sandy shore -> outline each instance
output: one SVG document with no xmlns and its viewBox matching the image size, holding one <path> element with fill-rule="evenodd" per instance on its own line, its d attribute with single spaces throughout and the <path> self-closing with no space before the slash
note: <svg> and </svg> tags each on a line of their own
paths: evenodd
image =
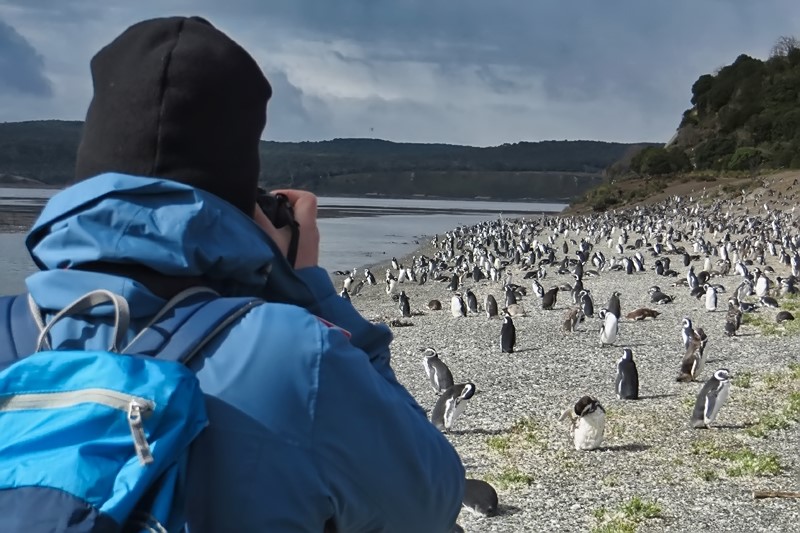
<svg viewBox="0 0 800 533">
<path fill-rule="evenodd" d="M 413 316 L 408 327 L 394 327 L 393 364 L 399 379 L 425 409 L 431 409 L 436 398 L 424 375 L 421 350 L 433 346 L 453 372 L 456 382 L 474 381 L 479 391 L 448 436 L 462 457 L 469 477 L 485 479 L 497 488 L 502 506 L 499 516 L 484 519 L 462 511 L 459 523 L 468 531 L 792 531 L 800 520 L 800 499 L 753 499 L 755 489 L 800 491 L 800 467 L 798 460 L 800 405 L 799 327 L 768 328 L 777 310 L 761 310 L 755 325 L 744 324 L 735 338 L 723 335 L 727 301 L 741 280 L 735 274 L 713 279 L 726 287 L 717 311 L 710 312 L 683 287 L 671 286 L 686 273 L 679 255 L 670 256 L 680 278 L 659 277 L 652 269 L 654 258 L 645 249 L 645 273 L 604 272 L 583 282 L 593 295 L 596 309 L 604 307 L 612 291 L 621 291 L 622 315 L 640 307 L 652 307 L 662 313 L 657 319 L 638 322 L 622 319 L 619 339 L 613 347 L 601 347 L 598 334 L 600 319 L 588 317 L 575 333 L 564 333 L 561 326 L 570 301 L 569 293 L 561 293 L 555 310 L 545 312 L 519 269 L 514 268 L 514 281 L 528 288 L 530 294 L 521 301 L 529 316 L 516 318 L 517 352 L 501 354 L 499 342 L 501 322 L 482 313 L 461 318 L 451 317 L 448 284 L 431 280 L 423 285 L 407 282 L 399 286 L 410 298 Z M 558 422 L 558 416 L 584 394 L 596 396 L 607 410 L 607 425 L 602 449 L 588 452 L 574 451 L 567 422 Z M 736 376 L 728 404 L 723 408 L 712 430 L 692 430 L 687 425 L 697 392 L 716 369 L 725 367 Z M 688 316 L 709 335 L 707 366 L 697 383 L 675 382 L 683 352 L 680 322 Z M 385 264 L 372 269 L 379 281 L 352 299 L 354 306 L 372 321 L 400 319 L 399 306 L 384 291 Z M 617 400 L 614 391 L 615 366 L 624 346 L 631 347 L 639 370 L 641 400 Z M 502 303 L 502 284 L 466 279 L 464 289 L 471 288 L 481 303 L 488 292 Z M 675 303 L 659 306 L 650 303 L 647 288 L 656 284 L 675 297 Z M 575 281 L 549 266 L 544 288 Z M 767 256 L 775 276 L 788 274 L 788 267 Z M 594 245 L 609 258 L 617 255 L 603 241 Z M 429 311 L 426 304 L 433 299 L 442 301 L 443 311 Z M 429 244 L 414 255 L 435 253 Z M 696 272 L 703 269 L 703 259 L 693 262 Z M 560 259 L 563 236 L 555 244 Z M 787 299 L 783 305 L 800 305 Z M 343 278 L 334 276 L 338 288 Z M 401 261 L 411 265 L 411 256 Z"/>
</svg>

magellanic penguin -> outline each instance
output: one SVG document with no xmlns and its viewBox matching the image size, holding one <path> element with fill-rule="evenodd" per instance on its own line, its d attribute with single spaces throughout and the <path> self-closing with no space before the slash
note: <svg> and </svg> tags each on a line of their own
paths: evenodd
<svg viewBox="0 0 800 533">
<path fill-rule="evenodd" d="M 399 296 L 399 300 L 401 315 L 406 318 L 411 317 L 410 303 L 409 299 L 406 294 L 405 291 L 401 291 Z"/>
<path fill-rule="evenodd" d="M 683 382 L 690 382 L 696 379 L 698 375 L 702 372 L 705 362 L 704 352 L 702 346 L 704 341 L 696 333 L 689 338 L 687 347 L 681 363 L 680 371 L 676 381 Z"/>
<path fill-rule="evenodd" d="M 507 312 L 503 319 L 501 330 L 501 351 L 504 353 L 513 353 L 516 341 L 516 330 L 511 317 Z"/>
<path fill-rule="evenodd" d="M 435 299 L 434 300 L 430 300 L 427 305 L 430 310 L 442 310 L 442 305 L 440 301 Z"/>
<path fill-rule="evenodd" d="M 443 392 L 435 404 L 431 413 L 431 422 L 439 429 L 446 432 L 452 429 L 453 425 L 463 412 L 466 406 L 466 402 L 475 394 L 476 389 L 473 383 L 468 382 L 460 384 L 453 385 Z"/>
<path fill-rule="evenodd" d="M 619 326 L 618 317 L 613 313 L 609 311 L 604 313 L 604 323 L 600 330 L 600 336 L 601 346 L 613 345 L 616 342 L 619 330 Z"/>
<path fill-rule="evenodd" d="M 436 393 L 440 394 L 454 385 L 452 373 L 444 362 L 438 357 L 438 353 L 432 348 L 427 348 L 424 353 L 423 365 L 426 373 L 433 388 Z"/>
<path fill-rule="evenodd" d="M 496 515 L 498 510 L 498 496 L 496 490 L 488 483 L 482 480 L 466 478 L 464 489 L 464 494 L 462 502 L 465 509 L 477 515 L 488 517 Z"/>
<path fill-rule="evenodd" d="M 728 399 L 730 392 L 731 377 L 728 369 L 719 369 L 706 382 L 698 394 L 691 418 L 691 426 L 694 428 L 707 428 L 713 423 L 722 407 Z"/>
<path fill-rule="evenodd" d="M 623 354 L 617 363 L 617 372 L 615 382 L 615 389 L 618 399 L 638 399 L 639 395 L 639 388 L 638 371 L 632 355 L 632 350 L 627 347 L 623 349 Z"/>
<path fill-rule="evenodd" d="M 465 303 L 460 293 L 455 293 L 451 299 L 451 312 L 453 317 L 467 317 L 467 308 Z"/>
<path fill-rule="evenodd" d="M 706 310 L 712 312 L 716 310 L 717 306 L 717 290 L 713 285 L 707 284 L 705 286 L 705 306 Z"/>
<path fill-rule="evenodd" d="M 488 318 L 492 319 L 491 318 L 498 315 L 498 306 L 496 301 L 493 295 L 487 294 L 484 301 L 484 307 Z"/>
<path fill-rule="evenodd" d="M 642 321 L 647 318 L 651 318 L 656 319 L 661 313 L 652 309 L 646 308 L 639 308 L 627 314 L 625 318 L 631 319 L 637 321 Z"/>
<path fill-rule="evenodd" d="M 565 315 L 563 323 L 563 330 L 567 333 L 574 332 L 578 324 L 582 319 L 582 313 L 581 308 L 576 306 L 568 309 Z"/>
<path fill-rule="evenodd" d="M 465 294 L 466 298 L 467 307 L 470 312 L 474 313 L 478 313 L 478 306 L 477 299 L 474 293 L 469 289 L 467 289 Z"/>
<path fill-rule="evenodd" d="M 553 287 L 545 293 L 542 299 L 542 309 L 547 310 L 554 310 L 557 300 L 557 296 L 559 291 L 559 287 Z"/>
<path fill-rule="evenodd" d="M 619 298 L 621 294 L 615 290 L 609 299 L 607 307 L 607 312 L 615 315 L 618 322 L 621 317 L 621 304 Z"/>
<path fill-rule="evenodd" d="M 574 445 L 576 450 L 593 450 L 598 448 L 603 440 L 605 424 L 605 411 L 599 401 L 587 395 L 578 400 L 574 406 L 566 410 L 558 420 L 564 420 L 568 418 L 572 421 L 571 429 Z"/>
</svg>

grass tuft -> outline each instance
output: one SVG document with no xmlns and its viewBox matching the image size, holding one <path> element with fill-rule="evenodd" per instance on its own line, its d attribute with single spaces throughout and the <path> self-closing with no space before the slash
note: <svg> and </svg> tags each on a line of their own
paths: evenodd
<svg viewBox="0 0 800 533">
<path fill-rule="evenodd" d="M 630 500 L 621 504 L 615 512 L 610 512 L 607 508 L 603 507 L 593 510 L 593 517 L 599 522 L 591 531 L 593 533 L 635 533 L 637 528 L 638 524 L 648 519 L 659 518 L 663 516 L 661 507 L 653 501 L 644 500 L 637 496 L 633 496 Z"/>
<path fill-rule="evenodd" d="M 748 448 L 730 449 L 723 448 L 711 441 L 694 441 L 692 445 L 692 453 L 696 455 L 705 455 L 714 459 L 722 460 L 730 465 L 724 470 L 729 477 L 752 476 L 760 476 L 764 477 L 778 475 L 782 469 L 778 456 L 772 453 L 758 453 Z"/>
<path fill-rule="evenodd" d="M 511 468 L 506 468 L 497 473 L 486 475 L 487 481 L 495 484 L 500 488 L 508 488 L 512 486 L 523 485 L 529 485 L 534 482 L 534 477 L 531 475 L 522 471 L 515 467 L 509 467 Z"/>
<path fill-rule="evenodd" d="M 753 374 L 749 371 L 742 371 L 737 373 L 736 373 L 733 379 L 733 385 L 738 387 L 747 389 L 751 387 Z"/>
</svg>

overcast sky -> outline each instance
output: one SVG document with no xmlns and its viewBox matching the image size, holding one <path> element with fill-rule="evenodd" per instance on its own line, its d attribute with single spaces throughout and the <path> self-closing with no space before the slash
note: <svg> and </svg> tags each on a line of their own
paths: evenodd
<svg viewBox="0 0 800 533">
<path fill-rule="evenodd" d="M 523 140 L 584 139 L 632 142 L 669 140 L 690 102 L 690 87 L 697 77 L 732 62 L 741 52 L 764 59 L 780 35 L 800 35 L 800 0 L 171 0 L 0 0 L 0 122 L 56 118 L 82 121 L 92 93 L 88 64 L 93 54 L 131 24 L 150 17 L 176 15 L 202 15 L 250 50 L 275 88 L 264 138 L 279 140 L 318 140 L 339 137 L 375 137 L 398 141 L 493 145 Z"/>
</svg>

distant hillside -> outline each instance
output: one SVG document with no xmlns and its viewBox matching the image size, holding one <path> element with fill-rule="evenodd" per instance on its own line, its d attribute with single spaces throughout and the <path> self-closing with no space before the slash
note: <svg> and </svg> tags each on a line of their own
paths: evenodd
<svg viewBox="0 0 800 533">
<path fill-rule="evenodd" d="M 758 183 L 758 176 L 789 169 L 800 169 L 800 40 L 793 37 L 780 37 L 768 58 L 764 61 L 741 54 L 732 64 L 723 67 L 713 74 L 703 74 L 691 87 L 691 108 L 685 111 L 676 134 L 666 146 L 650 146 L 618 161 L 607 170 L 610 180 L 584 194 L 574 205 L 575 210 L 584 207 L 597 211 L 616 208 L 657 197 L 667 190 L 676 190 L 676 184 L 701 183 L 710 188 L 718 186 L 727 190 L 740 191 Z"/>
<path fill-rule="evenodd" d="M 321 194 L 380 194 L 397 196 L 428 195 L 451 197 L 467 197 L 482 196 L 503 199 L 535 198 L 550 199 L 568 199 L 576 197 L 601 181 L 603 171 L 610 165 L 647 145 L 638 145 L 592 141 L 565 141 L 523 142 L 487 148 L 439 144 L 397 143 L 372 139 L 337 139 L 320 142 L 283 142 L 261 141 L 262 164 L 261 181 L 267 187 L 289 186 L 308 189 Z M 37 121 L 33 122 L 0 123 L 0 174 L 21 176 L 53 185 L 65 184 L 71 178 L 82 122 Z"/>
</svg>

